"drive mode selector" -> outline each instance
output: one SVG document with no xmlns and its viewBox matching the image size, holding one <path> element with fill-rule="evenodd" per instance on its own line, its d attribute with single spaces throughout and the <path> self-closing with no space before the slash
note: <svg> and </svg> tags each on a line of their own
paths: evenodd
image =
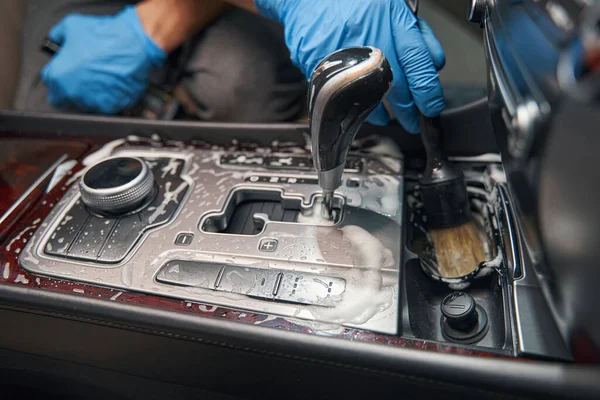
<svg viewBox="0 0 600 400">
<path fill-rule="evenodd" d="M 129 157 L 114 157 L 100 162 L 89 169 L 83 176 L 80 182 L 80 188 L 82 200 L 91 211 L 106 215 L 122 215 L 136 210 L 152 197 L 154 190 L 154 176 L 147 164 L 139 158 Z"/>
</svg>

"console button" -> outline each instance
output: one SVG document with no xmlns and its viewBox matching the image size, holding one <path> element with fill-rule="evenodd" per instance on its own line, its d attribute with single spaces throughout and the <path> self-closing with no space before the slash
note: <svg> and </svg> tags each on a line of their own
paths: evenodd
<svg viewBox="0 0 600 400">
<path fill-rule="evenodd" d="M 81 230 L 76 240 L 68 251 L 68 256 L 71 257 L 86 260 L 93 260 L 95 261 L 98 255 L 117 220 L 91 216 L 87 221 Z"/>
<path fill-rule="evenodd" d="M 210 289 L 214 289 L 216 281 L 224 267 L 220 265 L 216 264 L 187 261 L 174 260 L 166 263 L 160 270 L 156 278 L 158 282 L 182 286 L 190 286 Z"/>
<path fill-rule="evenodd" d="M 44 248 L 46 254 L 61 256 L 66 256 L 69 247 L 73 242 L 88 219 L 91 215 L 82 202 L 78 200 L 61 221 L 50 237 Z"/>
<path fill-rule="evenodd" d="M 273 299 L 276 293 L 281 277 L 281 271 L 243 267 L 239 266 L 224 266 L 220 272 L 215 283 L 215 290 L 225 292 L 243 294 L 248 296 L 266 299 Z"/>
<path fill-rule="evenodd" d="M 326 276 L 322 276 L 295 272 L 284 272 L 276 295 L 273 299 L 283 301 L 304 304 L 308 304 L 329 307 L 333 306 L 338 298 L 345 290 L 346 283 L 344 279 Z"/>
<path fill-rule="evenodd" d="M 177 236 L 174 243 L 179 246 L 188 246 L 192 243 L 194 236 L 193 234 L 189 233 L 181 233 L 177 235 Z"/>
<path fill-rule="evenodd" d="M 275 239 L 262 239 L 260 242 L 259 246 L 259 250 L 263 252 L 272 252 L 276 251 L 278 245 L 278 241 Z"/>
<path fill-rule="evenodd" d="M 96 261 L 107 263 L 115 263 L 120 261 L 125 257 L 141 235 L 143 227 L 139 215 L 133 214 L 119 219 L 115 227 L 106 241 Z"/>
<path fill-rule="evenodd" d="M 247 294 L 252 292 L 258 280 L 262 278 L 262 270 L 258 269 L 235 266 L 225 266 L 224 269 L 218 278 L 215 284 L 215 289 L 219 291 L 234 293 Z"/>
</svg>

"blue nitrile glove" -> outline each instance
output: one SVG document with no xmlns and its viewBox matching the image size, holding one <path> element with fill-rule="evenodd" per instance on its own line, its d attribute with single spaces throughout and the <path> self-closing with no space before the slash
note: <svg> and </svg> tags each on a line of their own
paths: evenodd
<svg viewBox="0 0 600 400">
<path fill-rule="evenodd" d="M 387 98 L 393 112 L 406 130 L 413 133 L 419 132 L 418 109 L 428 117 L 438 116 L 444 108 L 444 97 L 436 69 L 441 69 L 446 61 L 441 47 L 430 28 L 422 21 L 416 18 L 403 0 L 255 0 L 255 5 L 262 15 L 281 23 L 285 29 L 285 39 L 293 61 L 308 78 L 320 61 L 334 51 L 352 46 L 373 46 L 382 50 L 391 65 L 394 76 L 393 86 Z M 389 121 L 389 116 L 381 103 L 369 117 L 367 121 L 382 126 Z"/>
<path fill-rule="evenodd" d="M 147 88 L 152 70 L 165 62 L 167 54 L 153 42 L 144 31 L 134 6 L 129 6 L 115 16 L 86 16 L 75 14 L 69 15 L 50 30 L 48 38 L 60 45 L 61 49 L 44 68 L 41 73 L 42 79 L 48 87 L 48 100 L 50 104 L 61 108 L 73 106 L 85 111 L 109 114 L 114 114 L 137 103 Z"/>
</svg>

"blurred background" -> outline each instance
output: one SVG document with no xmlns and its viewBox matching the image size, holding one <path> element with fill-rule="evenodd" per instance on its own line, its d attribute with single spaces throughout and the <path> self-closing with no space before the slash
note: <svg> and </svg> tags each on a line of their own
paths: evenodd
<svg viewBox="0 0 600 400">
<path fill-rule="evenodd" d="M 39 78 L 40 57 L 47 61 L 48 55 L 40 52 L 40 46 L 48 31 L 61 16 L 73 11 L 66 0 L 57 1 L 37 0 L 1 0 L 0 5 L 0 91 L 0 108 L 33 111 L 46 111 L 39 109 L 35 110 L 28 99 L 35 87 L 42 85 Z M 421 0 L 419 15 L 426 20 L 435 32 L 445 51 L 447 62 L 440 74 L 446 97 L 448 108 L 456 107 L 478 98 L 485 96 L 485 61 L 480 28 L 466 21 L 467 0 Z M 105 6 L 114 8 L 128 2 L 116 0 L 73 0 L 78 8 L 97 9 Z"/>
</svg>

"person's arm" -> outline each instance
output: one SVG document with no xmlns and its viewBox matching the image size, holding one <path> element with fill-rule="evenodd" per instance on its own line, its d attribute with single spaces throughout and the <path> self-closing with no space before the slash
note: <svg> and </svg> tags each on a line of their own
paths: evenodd
<svg viewBox="0 0 600 400">
<path fill-rule="evenodd" d="M 146 0 L 135 6 L 145 32 L 160 47 L 168 53 L 174 50 L 224 12 L 231 5 L 219 0 Z"/>
<path fill-rule="evenodd" d="M 258 12 L 256 7 L 255 4 L 254 0 L 222 0 L 230 4 L 256 13 Z"/>
<path fill-rule="evenodd" d="M 256 12 L 284 26 L 285 38 L 293 62 L 309 78 L 318 64 L 332 52 L 348 47 L 363 46 L 373 46 L 382 50 L 392 67 L 394 78 L 392 87 L 386 98 L 393 113 L 406 130 L 413 133 L 419 132 L 419 111 L 429 117 L 439 116 L 445 106 L 443 92 L 437 71 L 445 64 L 445 57 L 441 46 L 426 23 L 415 16 L 404 0 L 363 0 L 359 1 L 337 0 L 224 0 L 233 5 Z M 391 117 L 381 103 L 369 117 L 368 121 L 377 125 L 385 125 Z"/>
<path fill-rule="evenodd" d="M 230 5 L 219 0 L 145 0 L 135 6 L 127 6 L 118 14 L 111 16 L 102 16 L 71 14 L 65 17 L 49 31 L 48 38 L 61 47 L 41 72 L 41 78 L 48 88 L 48 102 L 58 108 L 76 108 L 85 111 L 107 114 L 114 114 L 136 104 L 146 91 L 152 71 L 162 66 L 170 53 L 225 11 Z"/>
</svg>

